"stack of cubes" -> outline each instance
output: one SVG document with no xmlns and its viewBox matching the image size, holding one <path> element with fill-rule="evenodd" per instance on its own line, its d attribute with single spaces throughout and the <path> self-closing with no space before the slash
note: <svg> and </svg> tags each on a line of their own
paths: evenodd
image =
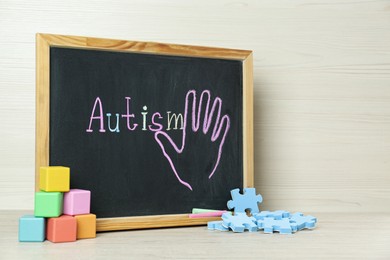
<svg viewBox="0 0 390 260">
<path fill-rule="evenodd" d="M 28 215 L 22 216 L 19 220 L 19 241 L 24 242 L 42 242 L 46 239 L 52 242 L 73 242 L 77 239 L 92 238 L 96 237 L 96 215 L 90 213 L 90 202 L 91 196 L 90 191 L 78 189 L 70 189 L 70 170 L 68 167 L 54 166 L 40 167 L 40 180 L 39 185 L 40 191 L 35 193 L 34 215 Z"/>
</svg>

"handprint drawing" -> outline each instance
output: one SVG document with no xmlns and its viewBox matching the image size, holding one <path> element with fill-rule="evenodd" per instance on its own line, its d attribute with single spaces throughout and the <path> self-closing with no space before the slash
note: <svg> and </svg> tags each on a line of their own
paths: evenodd
<svg viewBox="0 0 390 260">
<path fill-rule="evenodd" d="M 177 145 L 172 139 L 166 131 L 159 131 L 155 133 L 154 138 L 159 145 L 164 155 L 168 161 L 173 172 L 180 183 L 188 188 L 192 191 L 193 189 L 190 183 L 182 179 L 183 172 L 179 172 L 175 164 L 172 159 L 176 158 L 186 150 L 191 148 L 186 147 L 186 137 L 189 133 L 193 134 L 201 135 L 210 141 L 210 145 L 217 145 L 217 153 L 215 156 L 215 162 L 208 177 L 210 180 L 216 171 L 220 162 L 226 137 L 230 128 L 230 117 L 226 114 L 221 117 L 222 103 L 222 98 L 216 97 L 212 103 L 210 90 L 204 90 L 201 94 L 198 103 L 197 98 L 197 94 L 195 90 L 191 90 L 186 93 L 185 102 L 184 115 L 181 145 Z"/>
</svg>

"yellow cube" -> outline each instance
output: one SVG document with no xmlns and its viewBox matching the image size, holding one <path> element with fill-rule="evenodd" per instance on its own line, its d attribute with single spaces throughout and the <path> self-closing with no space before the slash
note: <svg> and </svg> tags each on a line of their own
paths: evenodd
<svg viewBox="0 0 390 260">
<path fill-rule="evenodd" d="M 42 190 L 48 192 L 68 192 L 70 188 L 70 168 L 68 167 L 56 166 L 50 166 L 46 167 L 40 167 L 40 179 L 39 186 L 40 190 Z"/>
<path fill-rule="evenodd" d="M 94 238 L 96 237 L 96 215 L 92 214 L 87 214 L 83 215 L 79 215 L 73 216 L 76 218 L 77 222 L 77 239 Z"/>
</svg>

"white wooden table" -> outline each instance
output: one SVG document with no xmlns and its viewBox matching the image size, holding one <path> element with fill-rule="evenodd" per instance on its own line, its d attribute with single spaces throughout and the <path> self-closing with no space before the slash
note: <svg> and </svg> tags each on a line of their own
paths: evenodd
<svg viewBox="0 0 390 260">
<path fill-rule="evenodd" d="M 241 233 L 210 231 L 205 227 L 173 228 L 146 230 L 111 232 L 99 233 L 96 239 L 81 240 L 71 243 L 61 243 L 55 244 L 48 241 L 41 243 L 18 243 L 18 217 L 29 212 L 23 211 L 2 211 L 0 215 L 1 234 L 0 239 L 0 245 L 1 259 L 143 259 L 152 258 L 175 259 L 179 258 L 200 259 L 227 258 L 244 259 L 248 258 L 265 259 L 390 259 L 390 216 L 386 214 L 310 213 L 319 219 L 317 229 L 301 231 L 292 235 L 266 234 L 261 232 L 251 233 L 247 232 Z"/>
</svg>

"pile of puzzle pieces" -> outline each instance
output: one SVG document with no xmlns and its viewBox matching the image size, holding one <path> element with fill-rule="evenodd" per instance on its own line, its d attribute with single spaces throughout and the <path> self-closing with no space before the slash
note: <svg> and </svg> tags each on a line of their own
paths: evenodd
<svg viewBox="0 0 390 260">
<path fill-rule="evenodd" d="M 54 243 L 61 242 L 72 242 L 78 239 L 91 238 L 96 237 L 96 215 L 90 213 L 90 206 L 91 194 L 89 190 L 74 189 L 70 189 L 70 168 L 58 166 L 40 167 L 40 174 L 39 191 L 35 193 L 34 215 L 26 215 L 19 218 L 19 241 L 24 242 L 42 242 L 46 239 Z"/>
<path fill-rule="evenodd" d="M 270 212 L 272 211 L 263 211 L 259 212 L 258 204 L 262 202 L 262 197 L 260 194 L 256 195 L 255 188 L 244 188 L 244 194 L 240 194 L 239 189 L 235 189 L 231 191 L 232 200 L 227 203 L 229 209 L 234 209 L 234 214 L 227 212 L 222 215 L 222 221 L 216 221 L 208 222 L 208 229 L 212 230 L 227 231 L 230 229 L 234 232 L 243 232 L 247 230 L 250 232 L 255 232 L 262 229 L 265 233 L 279 232 L 281 234 L 290 234 L 305 229 L 314 229 L 318 219 L 312 216 L 306 216 L 301 213 L 290 214 L 289 212 L 281 210 Z"/>
</svg>

